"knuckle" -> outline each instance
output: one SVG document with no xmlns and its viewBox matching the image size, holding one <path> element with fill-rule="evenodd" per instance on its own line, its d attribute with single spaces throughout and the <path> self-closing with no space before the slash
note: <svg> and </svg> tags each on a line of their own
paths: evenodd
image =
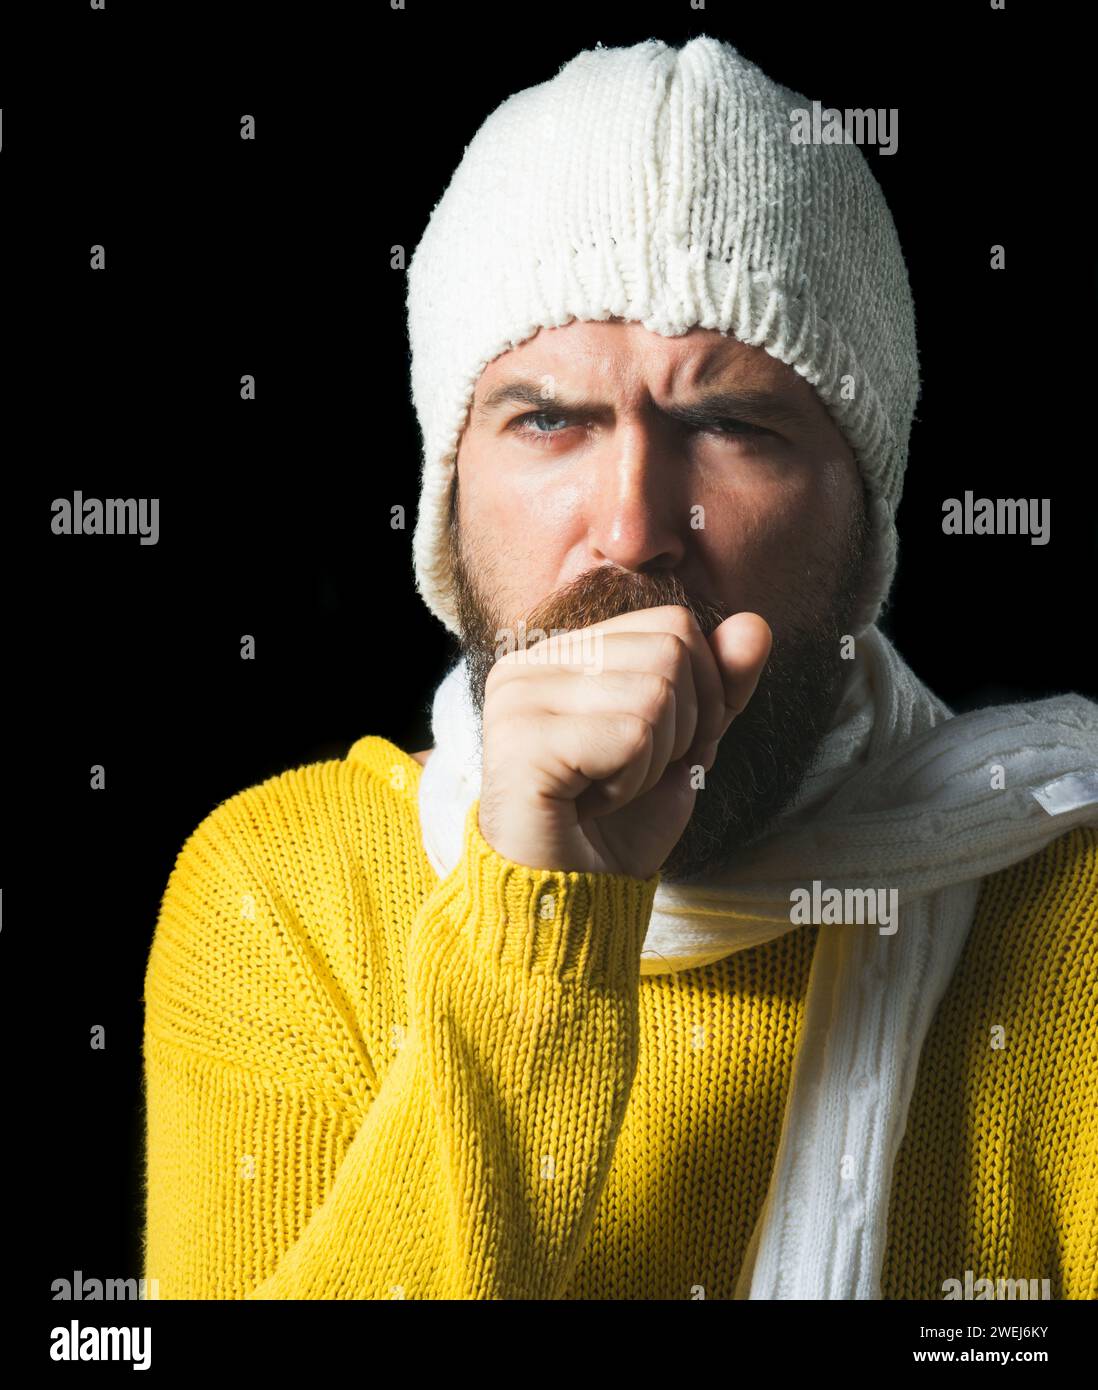
<svg viewBox="0 0 1098 1390">
<path fill-rule="evenodd" d="M 652 725 L 638 714 L 626 713 L 617 717 L 615 729 L 617 740 L 624 752 L 631 758 L 639 756 L 650 748 L 653 737 Z"/>
<path fill-rule="evenodd" d="M 685 651 L 685 646 L 681 638 L 671 632 L 661 632 L 656 640 L 655 649 L 655 656 L 660 670 L 666 674 L 670 675 L 677 671 L 681 659 Z"/>
<path fill-rule="evenodd" d="M 682 639 L 688 638 L 692 633 L 696 625 L 694 617 L 688 609 L 680 605 L 671 605 L 666 610 L 669 630 L 675 635 Z"/>
<path fill-rule="evenodd" d="M 664 673 L 646 673 L 640 678 L 639 703 L 638 713 L 651 722 L 658 722 L 667 711 L 674 706 L 676 693 L 674 682 Z"/>
</svg>

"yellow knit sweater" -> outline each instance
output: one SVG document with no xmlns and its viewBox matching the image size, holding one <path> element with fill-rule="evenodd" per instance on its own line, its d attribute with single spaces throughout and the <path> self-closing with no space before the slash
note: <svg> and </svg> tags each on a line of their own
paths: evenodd
<svg viewBox="0 0 1098 1390">
<path fill-rule="evenodd" d="M 468 815 L 463 863 L 441 884 L 424 855 L 417 826 L 418 763 L 385 739 L 362 738 L 344 759 L 301 767 L 233 796 L 208 815 L 183 846 L 165 892 L 146 972 L 144 1049 L 147 1132 L 145 1271 L 163 1298 L 729 1299 L 772 1172 L 817 929 L 808 925 L 715 964 L 669 976 L 639 976 L 640 951 L 658 878 L 529 870 L 497 856 Z M 1053 1298 L 1098 1297 L 1098 931 L 1098 831 L 1077 828 L 1028 861 L 985 880 L 970 938 L 923 1050 L 908 1125 L 895 1168 L 882 1290 L 886 1298 L 942 1298 L 946 1279 L 1049 1278 Z"/>
</svg>

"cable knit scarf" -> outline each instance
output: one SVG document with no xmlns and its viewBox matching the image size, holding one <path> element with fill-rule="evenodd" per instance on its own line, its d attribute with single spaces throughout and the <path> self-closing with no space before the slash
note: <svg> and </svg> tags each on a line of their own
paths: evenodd
<svg viewBox="0 0 1098 1390">
<path fill-rule="evenodd" d="M 896 889 L 899 919 L 883 931 L 873 924 L 820 924 L 774 1172 L 739 1278 L 737 1299 L 879 1299 L 892 1169 L 903 1134 L 923 1041 L 965 943 L 983 877 L 1023 860 L 1079 824 L 1098 824 L 1098 705 L 1073 695 L 955 715 L 921 683 L 880 630 L 873 626 L 860 637 L 845 693 L 812 772 L 775 828 L 722 875 L 688 884 L 659 883 L 641 960 L 642 976 L 701 966 L 795 928 L 791 907 L 793 890 Z M 480 794 L 480 725 L 460 662 L 441 682 L 432 704 L 434 749 L 420 780 L 419 809 L 425 850 L 437 873 L 446 877 L 460 862 L 466 811 Z"/>
</svg>

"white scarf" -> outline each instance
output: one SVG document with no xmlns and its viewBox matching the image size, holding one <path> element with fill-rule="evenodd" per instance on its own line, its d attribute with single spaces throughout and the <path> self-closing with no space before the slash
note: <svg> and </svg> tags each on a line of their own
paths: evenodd
<svg viewBox="0 0 1098 1390">
<path fill-rule="evenodd" d="M 706 964 L 790 931 L 792 889 L 898 889 L 899 926 L 889 935 L 872 925 L 820 925 L 809 979 L 802 1037 L 794 1062 L 779 1148 L 766 1200 L 747 1252 L 735 1296 L 753 1299 L 879 1299 L 893 1163 L 903 1135 L 922 1044 L 967 938 L 982 877 L 1025 859 L 1079 824 L 1098 824 L 1098 705 L 1074 695 L 953 715 L 917 678 L 877 627 L 862 633 L 841 704 L 811 774 L 775 829 L 719 876 L 692 884 L 659 884 L 641 959 L 641 975 L 667 973 Z M 440 684 L 432 704 L 434 750 L 420 778 L 419 807 L 424 849 L 441 878 L 460 863 L 466 812 L 480 793 L 480 724 L 460 661 Z"/>
</svg>

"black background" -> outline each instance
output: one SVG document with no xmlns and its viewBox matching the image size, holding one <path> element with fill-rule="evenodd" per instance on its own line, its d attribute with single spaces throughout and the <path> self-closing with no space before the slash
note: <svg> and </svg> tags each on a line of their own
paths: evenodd
<svg viewBox="0 0 1098 1390">
<path fill-rule="evenodd" d="M 143 1121 L 139 1103 L 143 972 L 161 895 L 180 845 L 217 802 L 288 767 L 341 755 L 362 734 L 381 734 L 410 750 L 429 746 L 428 700 L 454 649 L 414 592 L 411 562 L 420 444 L 410 400 L 403 273 L 390 268 L 390 247 L 403 244 L 408 258 L 475 128 L 508 93 L 550 77 L 581 48 L 708 33 L 732 42 L 773 77 L 825 106 L 898 108 L 898 153 L 866 153 L 891 205 L 913 281 L 923 381 L 900 516 L 901 561 L 885 628 L 916 672 L 955 709 L 1075 690 L 1095 696 L 1093 607 L 1097 550 L 1089 346 L 1096 295 L 1093 237 L 1083 206 L 1094 154 L 1076 66 L 1084 40 L 1066 6 L 738 4 L 441 5 L 243 8 L 108 1 L 103 14 L 75 2 L 52 7 L 34 82 L 8 59 L 2 154 L 7 279 L 33 306 L 25 344 L 7 377 L 9 608 L 18 617 L 30 718 L 10 730 L 31 757 L 35 820 L 20 819 L 21 842 L 40 858 L 4 934 L 9 983 L 33 996 L 36 1035 L 22 1062 L 51 1095 L 27 1190 L 48 1194 L 36 1240 L 44 1294 L 53 1278 L 139 1276 Z M 976 496 L 1049 498 L 1052 539 L 942 535 L 942 499 Z M 51 534 L 51 501 L 83 496 L 160 498 L 160 540 Z M 106 274 L 88 268 L 94 243 L 106 246 Z M 256 636 L 257 660 L 239 659 L 241 634 Z M 241 374 L 255 374 L 256 401 L 240 400 Z M 241 114 L 256 117 L 256 140 L 239 140 Z M 92 765 L 106 766 L 106 791 L 89 790 Z M 92 1025 L 106 1026 L 106 1050 L 89 1049 Z M 995 243 L 1006 246 L 1006 271 L 988 268 Z M 406 530 L 389 526 L 395 504 L 406 507 Z"/>
</svg>

